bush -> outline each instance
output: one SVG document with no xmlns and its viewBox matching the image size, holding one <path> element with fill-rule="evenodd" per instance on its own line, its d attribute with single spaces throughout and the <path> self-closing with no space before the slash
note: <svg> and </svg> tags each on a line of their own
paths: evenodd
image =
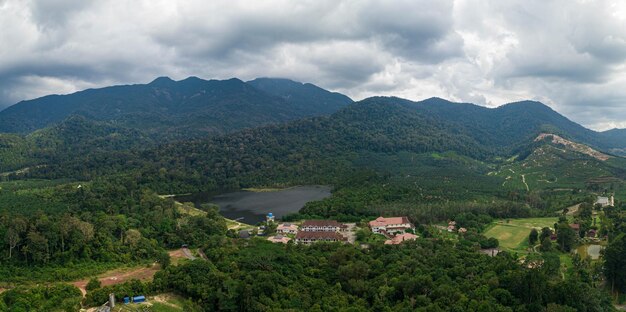
<svg viewBox="0 0 626 312">
<path fill-rule="evenodd" d="M 91 278 L 86 286 L 86 290 L 89 291 L 91 291 L 97 289 L 101 287 L 101 283 L 100 280 L 95 277 L 93 278 Z"/>
</svg>

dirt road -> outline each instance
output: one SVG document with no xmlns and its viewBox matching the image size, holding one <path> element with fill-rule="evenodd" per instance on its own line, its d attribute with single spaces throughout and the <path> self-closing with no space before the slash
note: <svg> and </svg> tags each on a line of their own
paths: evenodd
<svg viewBox="0 0 626 312">
<path fill-rule="evenodd" d="M 196 258 L 188 248 L 183 248 L 181 249 L 185 257 L 191 260 L 195 260 Z"/>
</svg>

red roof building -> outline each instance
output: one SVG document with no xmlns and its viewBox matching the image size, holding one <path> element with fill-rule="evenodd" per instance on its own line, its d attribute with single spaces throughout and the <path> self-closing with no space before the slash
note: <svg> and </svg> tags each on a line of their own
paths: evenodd
<svg viewBox="0 0 626 312">
<path fill-rule="evenodd" d="M 385 232 L 390 233 L 399 232 L 403 232 L 409 229 L 415 230 L 413 224 L 409 221 L 407 217 L 395 217 L 385 218 L 381 216 L 374 220 L 369 222 L 369 226 L 371 227 L 373 233 L 378 233 L 380 234 Z"/>
<path fill-rule="evenodd" d="M 336 232 L 346 230 L 347 226 L 334 220 L 305 220 L 300 227 L 300 231 L 311 232 L 309 231 L 317 232 L 321 231 L 326 232 Z"/>
<path fill-rule="evenodd" d="M 342 242 L 347 240 L 342 235 L 336 232 L 330 231 L 299 231 L 296 235 L 295 241 L 299 244 L 309 244 L 317 242 Z"/>
</svg>

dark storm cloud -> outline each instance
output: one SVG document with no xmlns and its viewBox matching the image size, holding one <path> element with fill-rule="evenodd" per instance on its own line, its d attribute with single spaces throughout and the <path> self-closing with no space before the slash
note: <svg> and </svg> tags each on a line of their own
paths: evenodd
<svg viewBox="0 0 626 312">
<path fill-rule="evenodd" d="M 199 1 L 27 0 L 0 0 L 0 106 L 51 93 L 66 93 L 86 88 L 122 83 L 142 83 L 164 74 L 178 80 L 192 75 L 207 78 L 231 78 L 249 79 L 261 76 L 285 77 L 310 82 L 345 93 L 357 99 L 372 95 L 394 95 L 415 99 L 435 96 L 493 106 L 521 99 L 539 99 L 563 112 L 574 120 L 596 128 L 626 125 L 623 83 L 626 64 L 626 10 L 620 1 L 507 1 L 485 0 L 413 1 L 337 0 Z"/>
</svg>

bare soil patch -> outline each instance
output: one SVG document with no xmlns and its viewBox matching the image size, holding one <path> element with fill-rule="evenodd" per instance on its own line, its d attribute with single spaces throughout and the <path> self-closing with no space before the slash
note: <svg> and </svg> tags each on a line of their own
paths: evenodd
<svg viewBox="0 0 626 312">
<path fill-rule="evenodd" d="M 156 272 L 160 270 L 160 265 L 154 264 L 149 267 L 140 267 L 129 269 L 115 270 L 107 272 L 98 276 L 99 282 L 100 280 L 102 286 L 109 286 L 119 284 L 135 279 L 143 281 L 151 280 Z M 76 281 L 72 283 L 75 286 L 80 289 L 80 290 L 84 297 L 86 294 L 86 286 L 90 279 L 83 279 L 85 280 Z"/>
</svg>

